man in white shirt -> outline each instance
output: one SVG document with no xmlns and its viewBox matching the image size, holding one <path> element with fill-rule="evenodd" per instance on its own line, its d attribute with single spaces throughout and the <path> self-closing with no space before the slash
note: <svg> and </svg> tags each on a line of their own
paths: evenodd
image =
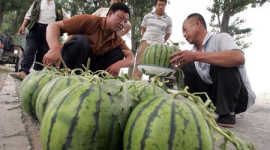
<svg viewBox="0 0 270 150">
<path fill-rule="evenodd" d="M 229 34 L 225 33 L 214 34 L 207 32 L 207 27 L 204 18 L 199 14 L 195 13 L 188 16 L 185 20 L 182 27 L 183 35 L 190 44 L 194 44 L 193 50 L 181 50 L 171 55 L 171 64 L 179 66 L 183 70 L 185 77 L 184 81 L 185 85 L 189 87 L 189 93 L 200 92 L 206 92 L 216 107 L 216 112 L 219 116 L 217 120 L 218 125 L 225 127 L 233 127 L 236 122 L 235 115 L 245 111 L 254 104 L 256 97 L 251 87 L 249 79 L 246 73 L 245 64 L 245 58 L 242 50 L 237 46 L 235 41 Z M 206 97 L 202 96 L 202 100 L 206 100 Z"/>
<path fill-rule="evenodd" d="M 93 13 L 92 14 L 92 15 L 96 15 L 100 17 L 106 17 L 109 10 L 109 8 L 103 7 L 101 8 L 100 8 Z M 131 29 L 131 25 L 129 21 L 128 21 L 125 26 L 123 30 L 119 31 L 118 34 L 119 36 L 123 36 L 127 34 L 130 30 Z M 112 5 L 114 3 L 122 3 L 122 0 L 111 0 L 110 5 Z"/>
<path fill-rule="evenodd" d="M 25 33 L 26 28 L 28 28 L 29 32 L 26 37 L 26 46 L 21 63 L 20 73 L 11 74 L 12 77 L 22 80 L 26 75 L 30 73 L 30 69 L 33 64 L 34 60 L 36 62 L 42 63 L 43 56 L 48 52 L 49 48 L 49 47 L 46 40 L 46 29 L 47 25 L 53 22 L 69 18 L 68 14 L 62 9 L 60 4 L 54 2 L 56 1 L 52 0 L 42 0 L 40 1 L 34 1 L 25 16 L 25 18 L 18 32 L 22 35 Z M 37 70 L 42 70 L 43 66 L 36 64 L 34 64 L 34 69 Z"/>
<path fill-rule="evenodd" d="M 134 70 L 132 75 L 132 79 L 136 79 L 137 78 L 141 79 L 143 74 L 140 71 L 137 66 L 137 65 L 141 64 L 141 60 L 143 53 L 147 47 L 151 44 L 162 43 L 166 42 L 169 38 L 172 32 L 172 21 L 170 17 L 165 13 L 165 9 L 167 4 L 167 0 L 156 0 L 155 3 L 155 11 L 149 13 L 145 15 L 142 21 L 141 26 L 142 38 L 138 49 L 137 50 L 136 59 L 136 63 L 134 66 Z"/>
</svg>

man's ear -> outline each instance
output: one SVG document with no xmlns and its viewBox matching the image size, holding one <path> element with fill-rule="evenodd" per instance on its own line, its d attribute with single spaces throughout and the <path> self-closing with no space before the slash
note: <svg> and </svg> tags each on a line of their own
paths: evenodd
<svg viewBox="0 0 270 150">
<path fill-rule="evenodd" d="M 107 16 L 111 16 L 113 13 L 114 12 L 110 11 L 107 13 Z"/>
</svg>

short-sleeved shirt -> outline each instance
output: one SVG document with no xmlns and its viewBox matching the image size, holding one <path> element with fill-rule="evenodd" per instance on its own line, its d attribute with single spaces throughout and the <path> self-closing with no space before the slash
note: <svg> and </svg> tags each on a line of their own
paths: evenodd
<svg viewBox="0 0 270 150">
<path fill-rule="evenodd" d="M 127 46 L 124 40 L 119 36 L 118 36 L 116 32 L 113 32 L 109 35 L 108 36 L 105 30 L 106 28 L 106 18 L 99 17 L 94 15 L 86 14 L 82 15 L 78 15 L 69 19 L 63 21 L 64 23 L 65 28 L 68 34 L 80 34 L 85 36 L 89 39 L 90 43 L 90 45 L 94 53 L 95 54 L 99 56 L 104 54 L 118 47 L 122 50 L 130 50 Z"/>
<path fill-rule="evenodd" d="M 172 21 L 170 17 L 165 13 L 164 12 L 163 16 L 159 17 L 156 16 L 155 12 L 151 12 L 144 16 L 143 20 L 142 21 L 141 26 L 146 28 L 146 30 L 143 35 L 142 40 L 145 40 L 149 42 L 153 42 L 164 43 L 165 41 L 164 39 L 166 34 L 171 34 L 172 32 Z"/>
<path fill-rule="evenodd" d="M 225 33 L 221 33 L 217 34 L 207 33 L 207 35 L 205 37 L 202 46 L 203 44 L 203 51 L 206 52 L 219 52 L 229 50 L 238 50 L 243 51 L 237 45 L 234 40 L 229 34 Z M 241 65 L 243 66 L 238 66 L 238 68 L 244 83 L 247 89 L 249 96 L 248 104 L 248 108 L 254 104 L 256 96 L 251 87 L 251 85 L 247 74 L 246 71 L 245 65 Z M 212 80 L 209 74 L 210 68 L 210 64 L 201 62 L 202 63 L 200 63 L 196 61 L 194 63 L 197 71 L 199 75 L 204 82 L 208 84 L 212 84 Z M 192 51 L 197 51 L 197 47 L 193 46 Z"/>
</svg>

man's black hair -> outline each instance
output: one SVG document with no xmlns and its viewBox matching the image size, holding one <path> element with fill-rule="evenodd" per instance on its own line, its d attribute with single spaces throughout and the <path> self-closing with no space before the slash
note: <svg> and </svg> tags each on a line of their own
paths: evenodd
<svg viewBox="0 0 270 150">
<path fill-rule="evenodd" d="M 187 19 L 194 18 L 197 20 L 199 20 L 201 23 L 205 28 L 206 30 L 207 28 L 206 23 L 202 15 L 197 13 L 194 13 L 190 14 L 187 18 Z"/>
<path fill-rule="evenodd" d="M 112 11 L 114 13 L 119 10 L 121 10 L 129 14 L 129 18 L 130 16 L 130 10 L 128 6 L 122 3 L 115 3 L 111 5 L 108 12 Z"/>
<path fill-rule="evenodd" d="M 162 1 L 166 3 L 167 5 L 167 0 L 157 0 L 155 1 L 155 5 L 156 5 L 158 1 Z"/>
</svg>

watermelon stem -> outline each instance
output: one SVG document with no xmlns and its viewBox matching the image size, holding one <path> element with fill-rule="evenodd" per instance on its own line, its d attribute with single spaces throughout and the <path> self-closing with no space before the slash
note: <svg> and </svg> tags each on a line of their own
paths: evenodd
<svg viewBox="0 0 270 150">
<path fill-rule="evenodd" d="M 218 126 L 215 120 L 218 117 L 213 113 L 216 109 L 211 99 L 209 97 L 206 92 L 202 92 L 194 93 L 192 94 L 187 91 L 188 88 L 189 87 L 185 88 L 186 91 L 179 91 L 178 93 L 174 94 L 173 93 L 173 98 L 176 98 L 180 94 L 184 96 L 189 98 L 187 99 L 196 104 L 203 113 L 202 113 L 205 117 L 207 121 L 209 126 L 217 132 L 221 134 L 224 138 L 225 140 L 223 144 L 222 143 L 222 148 L 225 150 L 227 141 L 229 141 L 239 150 L 246 149 L 242 147 L 244 147 L 252 149 L 255 149 L 252 143 L 249 143 L 242 140 L 229 131 L 223 130 Z M 207 98 L 206 102 L 204 103 L 202 99 L 198 96 L 195 95 L 202 95 L 202 94 L 206 96 Z"/>
</svg>

